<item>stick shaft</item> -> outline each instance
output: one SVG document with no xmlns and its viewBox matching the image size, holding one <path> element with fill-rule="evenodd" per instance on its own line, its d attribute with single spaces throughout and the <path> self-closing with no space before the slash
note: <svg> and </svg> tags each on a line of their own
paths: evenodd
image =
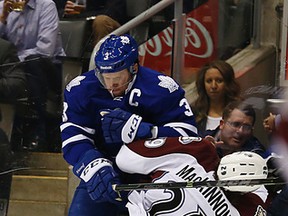
<svg viewBox="0 0 288 216">
<path fill-rule="evenodd" d="M 143 190 L 158 189 L 164 189 L 183 188 L 187 188 L 208 187 L 214 187 L 235 186 L 243 186 L 264 185 L 272 185 L 285 184 L 287 183 L 281 180 L 282 179 L 274 178 L 269 178 L 267 179 L 254 179 L 248 180 L 250 179 L 244 180 L 214 180 L 210 181 L 188 182 L 175 182 L 153 183 L 148 183 L 130 184 L 114 185 L 114 189 L 117 191 Z"/>
</svg>

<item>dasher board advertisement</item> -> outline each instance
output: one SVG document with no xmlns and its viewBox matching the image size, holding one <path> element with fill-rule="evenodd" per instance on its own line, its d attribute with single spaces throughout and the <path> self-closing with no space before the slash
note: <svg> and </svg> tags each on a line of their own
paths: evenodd
<svg viewBox="0 0 288 216">
<path fill-rule="evenodd" d="M 187 14 L 186 19 L 184 46 L 185 51 L 184 62 L 184 70 L 181 75 L 186 82 L 190 82 L 197 69 L 207 62 L 216 58 L 217 54 L 216 50 L 218 39 L 218 0 L 209 0 Z M 139 56 L 140 64 L 161 72 L 167 75 L 171 75 L 171 58 L 173 47 L 173 26 L 171 25 L 147 41 L 139 47 Z"/>
</svg>

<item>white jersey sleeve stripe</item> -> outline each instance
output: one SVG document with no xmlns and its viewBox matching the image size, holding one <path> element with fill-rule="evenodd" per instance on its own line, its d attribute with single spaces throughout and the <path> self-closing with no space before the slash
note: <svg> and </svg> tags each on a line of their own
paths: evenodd
<svg viewBox="0 0 288 216">
<path fill-rule="evenodd" d="M 181 128 L 179 128 L 173 127 L 173 129 L 177 131 L 181 136 L 188 137 L 189 135 L 185 132 L 186 131 Z"/>
<path fill-rule="evenodd" d="M 84 131 L 90 134 L 95 134 L 95 129 L 92 129 L 87 127 L 83 127 L 73 123 L 69 122 L 62 124 L 60 127 L 61 132 L 68 127 L 72 126 L 75 127 L 79 128 Z"/>
<path fill-rule="evenodd" d="M 197 134 L 198 134 L 198 129 L 194 126 L 193 125 L 181 122 L 173 122 L 171 123 L 166 124 L 163 126 L 166 126 L 171 127 L 176 129 L 177 128 L 181 128 L 189 130 Z"/>
<path fill-rule="evenodd" d="M 94 141 L 88 137 L 81 134 L 71 137 L 68 139 L 62 142 L 62 148 L 63 148 L 67 145 L 73 142 L 79 141 L 82 140 L 86 140 L 84 139 L 88 140 L 94 144 Z"/>
</svg>

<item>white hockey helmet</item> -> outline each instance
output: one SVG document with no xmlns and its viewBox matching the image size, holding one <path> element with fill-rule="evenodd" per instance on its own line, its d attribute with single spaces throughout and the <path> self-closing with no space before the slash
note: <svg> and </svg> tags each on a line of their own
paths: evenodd
<svg viewBox="0 0 288 216">
<path fill-rule="evenodd" d="M 218 167 L 217 173 L 219 180 L 239 180 L 260 179 L 266 179 L 268 175 L 268 168 L 266 162 L 266 160 L 259 155 L 253 152 L 245 151 L 241 151 L 239 152 L 235 152 L 231 154 L 227 155 L 222 158 Z M 224 187 L 226 190 L 238 192 L 250 192 L 258 189 L 261 185 L 245 186 L 226 186 Z"/>
</svg>

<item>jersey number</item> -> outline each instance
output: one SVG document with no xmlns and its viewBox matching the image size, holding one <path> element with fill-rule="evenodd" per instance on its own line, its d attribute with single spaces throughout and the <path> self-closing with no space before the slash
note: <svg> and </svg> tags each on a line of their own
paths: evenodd
<svg viewBox="0 0 288 216">
<path fill-rule="evenodd" d="M 179 105 L 180 107 L 184 106 L 185 110 L 185 112 L 184 112 L 186 116 L 193 116 L 193 113 L 189 104 L 186 98 L 184 98 L 180 101 Z"/>
</svg>

